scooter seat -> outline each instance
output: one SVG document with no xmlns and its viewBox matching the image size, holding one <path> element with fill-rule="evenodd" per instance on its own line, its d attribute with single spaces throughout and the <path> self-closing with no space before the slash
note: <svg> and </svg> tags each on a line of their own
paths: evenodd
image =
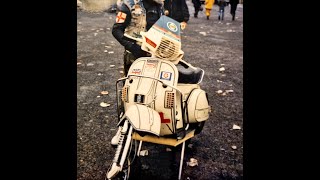
<svg viewBox="0 0 320 180">
<path fill-rule="evenodd" d="M 191 67 L 186 64 L 182 63 L 179 62 L 176 66 L 178 70 L 179 74 L 178 83 L 191 84 L 197 84 L 201 82 L 203 75 L 204 71 L 202 69 L 195 67 Z"/>
</svg>

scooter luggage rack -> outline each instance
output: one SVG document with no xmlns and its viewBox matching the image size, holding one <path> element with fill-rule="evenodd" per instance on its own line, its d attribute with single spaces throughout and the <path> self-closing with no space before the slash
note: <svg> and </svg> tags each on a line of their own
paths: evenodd
<svg viewBox="0 0 320 180">
<path fill-rule="evenodd" d="M 195 136 L 195 130 L 190 130 L 192 131 L 187 132 L 185 136 L 181 139 L 158 136 L 149 134 L 142 137 L 138 133 L 134 132 L 133 131 L 132 138 L 132 139 L 140 141 L 137 153 L 137 157 L 138 155 L 139 157 L 142 144 L 143 141 L 146 142 L 157 144 L 172 146 L 176 147 L 182 143 L 181 155 L 179 169 L 179 173 L 178 180 L 182 179 L 181 178 L 182 169 L 184 156 L 185 146 L 185 141 Z M 127 77 L 121 78 L 116 81 L 116 90 L 117 96 L 119 99 L 118 83 L 127 79 L 131 76 L 139 77 L 148 78 L 156 80 L 160 82 L 165 86 L 171 87 L 179 92 L 181 96 L 181 106 L 185 106 L 186 100 L 183 100 L 182 95 L 183 97 L 183 93 L 177 88 L 173 86 L 167 84 L 161 80 L 157 78 L 147 76 L 139 75 L 128 75 Z M 189 122 L 185 124 L 185 120 L 186 118 L 188 122 L 188 118 L 185 117 L 185 112 L 183 112 L 183 117 L 182 115 L 183 121 L 183 128 L 185 132 L 188 130 L 189 126 Z M 120 122 L 120 115 L 119 108 L 117 108 L 118 110 L 118 118 Z M 117 107 L 119 107 L 118 101 L 120 100 L 117 100 Z M 181 107 L 183 111 L 184 111 L 184 107 Z"/>
</svg>

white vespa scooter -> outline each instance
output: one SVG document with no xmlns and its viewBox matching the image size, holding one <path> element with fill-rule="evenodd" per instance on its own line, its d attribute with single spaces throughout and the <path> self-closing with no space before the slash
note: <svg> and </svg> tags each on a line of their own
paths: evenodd
<svg viewBox="0 0 320 180">
<path fill-rule="evenodd" d="M 178 178 L 181 179 L 182 166 L 184 157 L 185 143 L 188 139 L 201 132 L 205 122 L 209 117 L 209 113 L 211 109 L 208 103 L 207 94 L 200 88 L 200 84 L 204 75 L 204 71 L 200 68 L 196 68 L 182 60 L 183 52 L 181 49 L 180 24 L 176 21 L 166 16 L 162 16 L 147 32 L 141 32 L 142 40 L 134 39 L 142 43 L 142 49 L 152 54 L 152 57 L 142 57 L 134 61 L 130 68 L 127 76 L 116 81 L 119 125 L 121 133 L 113 161 L 106 178 L 111 179 L 119 178 L 120 174 L 122 179 L 128 179 L 130 175 L 130 166 L 136 156 L 139 156 L 142 144 L 144 142 L 167 145 L 175 147 L 182 143 L 180 165 Z M 138 147 L 133 148 L 138 140 L 140 142 Z"/>
</svg>

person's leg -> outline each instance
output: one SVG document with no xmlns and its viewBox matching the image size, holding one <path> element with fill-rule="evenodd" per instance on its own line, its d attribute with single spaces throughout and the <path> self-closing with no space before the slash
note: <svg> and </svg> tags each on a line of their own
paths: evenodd
<svg viewBox="0 0 320 180">
<path fill-rule="evenodd" d="M 197 18 L 198 17 L 198 13 L 200 8 L 196 6 L 194 7 L 195 9 L 194 17 Z"/>
<path fill-rule="evenodd" d="M 210 13 L 211 9 L 206 9 L 206 12 L 207 20 L 209 20 Z"/>
<path fill-rule="evenodd" d="M 233 17 L 233 21 L 234 19 L 236 14 L 237 6 L 239 4 L 235 4 L 234 7 L 233 15 L 234 13 Z"/>
<path fill-rule="evenodd" d="M 132 53 L 129 52 L 125 50 L 124 53 L 124 58 L 123 56 L 124 64 L 124 76 L 126 77 L 128 73 L 129 69 L 133 62 L 134 62 L 135 58 Z M 120 125 L 114 137 L 112 138 L 111 143 L 111 144 L 115 146 L 116 145 L 118 144 L 121 133 L 122 128 Z"/>
<path fill-rule="evenodd" d="M 221 17 L 223 21 L 224 18 L 224 6 L 222 9 L 222 14 Z"/>
<path fill-rule="evenodd" d="M 235 16 L 235 6 L 236 8 L 235 4 L 231 4 L 231 8 L 230 12 L 232 16 L 232 20 L 234 20 Z"/>
<path fill-rule="evenodd" d="M 127 51 L 125 51 L 124 54 L 124 75 L 127 76 L 129 69 L 132 63 L 134 62 L 135 58 L 132 53 L 131 53 Z"/>
</svg>

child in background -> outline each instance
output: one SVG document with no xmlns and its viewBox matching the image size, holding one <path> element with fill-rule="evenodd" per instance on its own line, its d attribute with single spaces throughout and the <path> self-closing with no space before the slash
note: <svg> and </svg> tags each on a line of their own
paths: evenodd
<svg viewBox="0 0 320 180">
<path fill-rule="evenodd" d="M 219 11 L 218 20 L 221 20 L 219 19 L 223 20 L 224 16 L 225 6 L 227 6 L 226 1 L 224 0 L 218 0 Z"/>
<path fill-rule="evenodd" d="M 205 13 L 207 17 L 207 20 L 209 20 L 210 14 L 213 4 L 214 4 L 215 0 L 205 0 L 205 8 L 206 12 Z"/>
</svg>

